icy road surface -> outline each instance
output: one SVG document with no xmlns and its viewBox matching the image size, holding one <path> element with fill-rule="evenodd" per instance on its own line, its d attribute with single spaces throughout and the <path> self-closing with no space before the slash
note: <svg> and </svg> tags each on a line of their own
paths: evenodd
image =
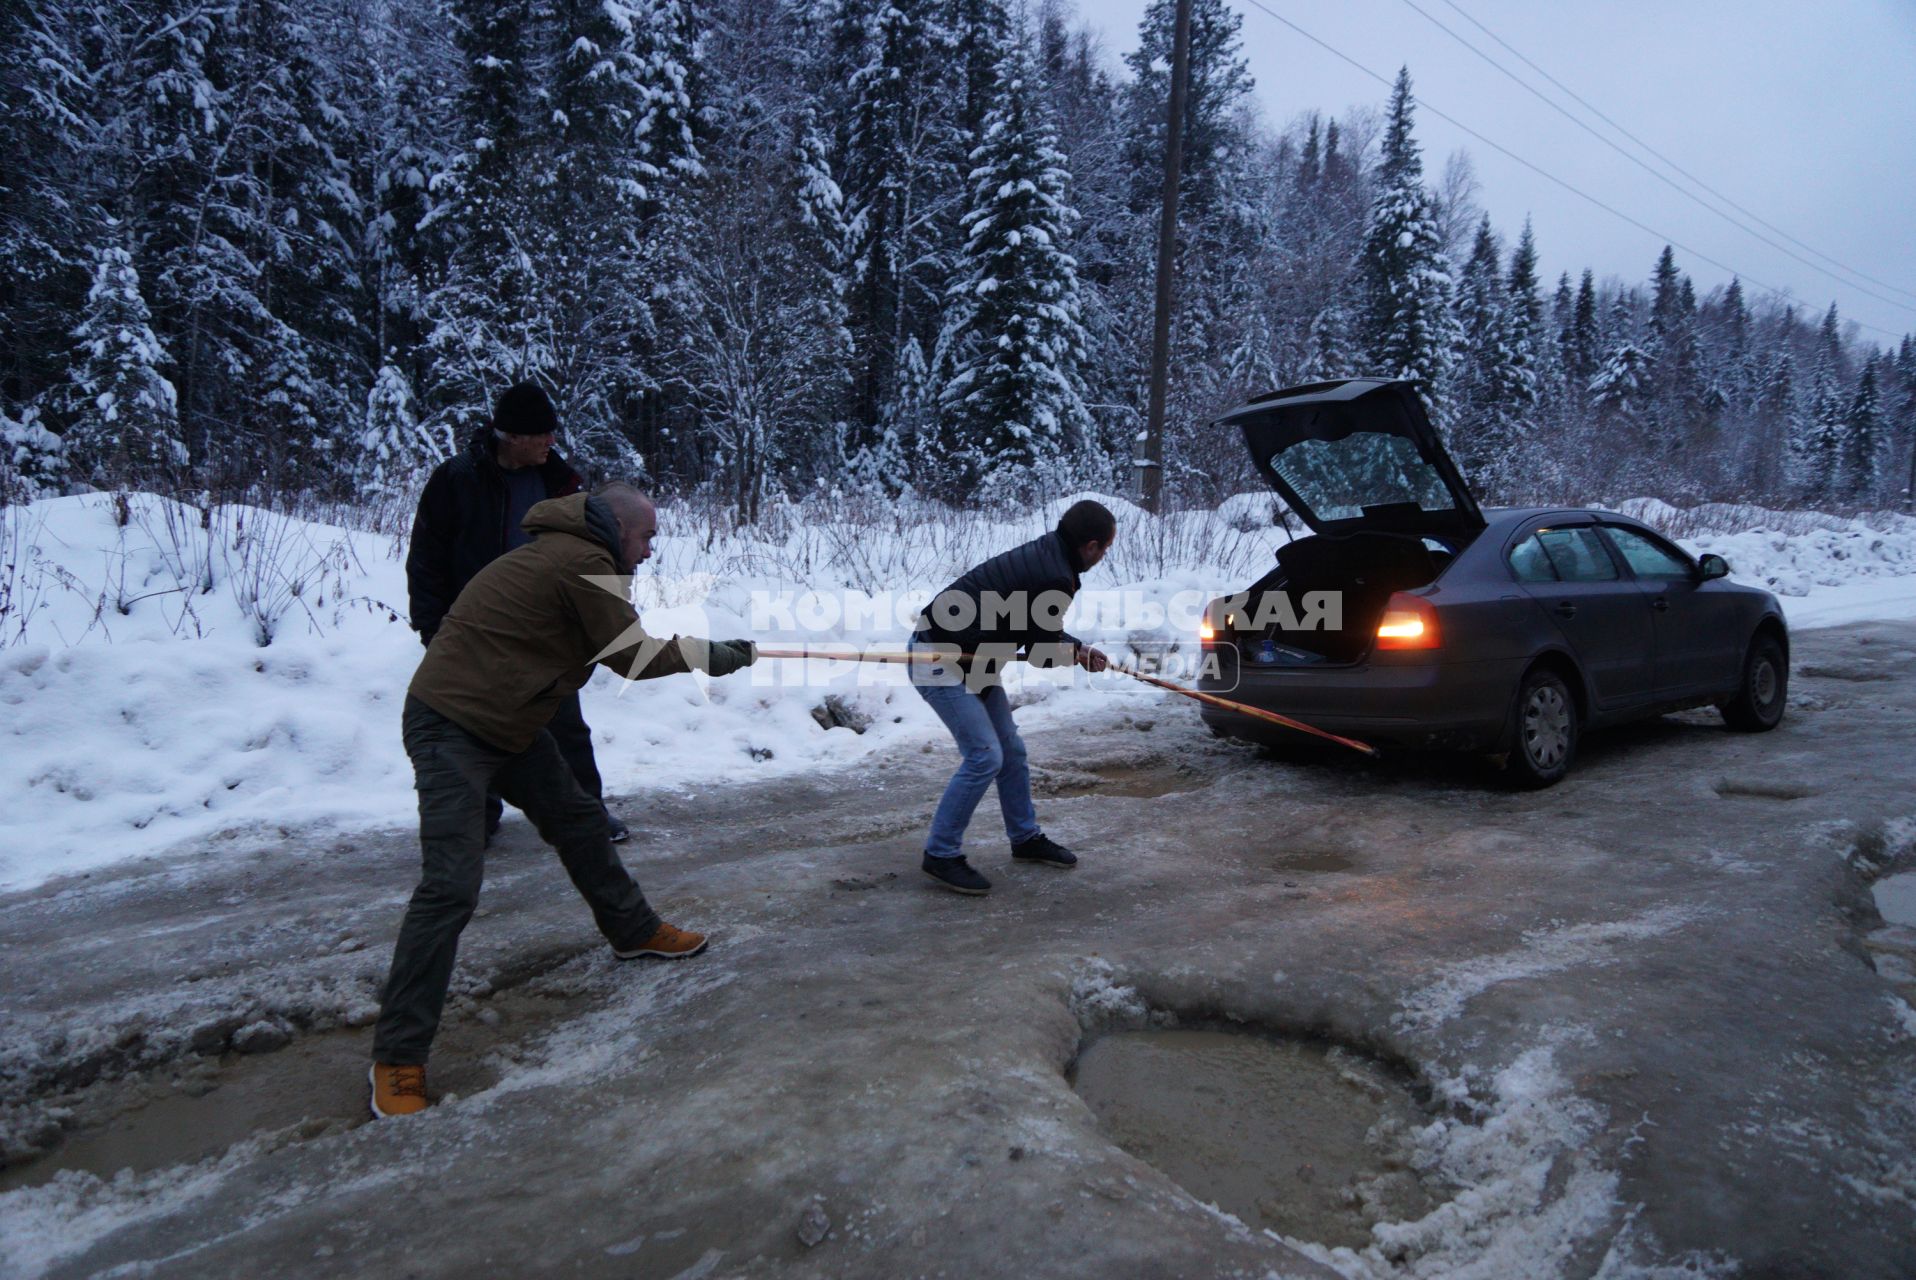
<svg viewBox="0 0 1916 1280">
<path fill-rule="evenodd" d="M 1030 735 L 1046 828 L 1084 855 L 1075 873 L 1012 866 L 982 809 L 973 856 L 998 887 L 982 901 L 942 893 L 916 872 L 917 841 L 951 757 L 915 751 L 811 783 L 786 781 L 623 805 L 636 834 L 625 855 L 669 918 L 714 933 L 710 955 L 674 967 L 615 964 L 557 866 L 521 822 L 508 827 L 465 944 L 432 1080 L 443 1101 L 419 1121 L 361 1124 L 368 1020 L 416 862 L 412 833 L 127 866 L 0 899 L 0 1276 L 485 1275 L 974 1277 L 1827 1275 L 1907 1278 L 1916 1264 L 1916 931 L 1883 924 L 1870 883 L 1916 867 L 1916 625 L 1879 623 L 1799 635 L 1789 720 L 1771 736 L 1734 736 L 1702 712 L 1591 738 L 1570 780 L 1545 793 L 1502 793 L 1462 765 L 1278 761 L 1208 737 L 1187 707 L 1113 709 L 1100 725 Z M 1254 1232 L 1109 1143 L 1063 1074 L 1087 1033 L 1174 1019 L 1322 1035 L 1415 1073 L 1427 1107 L 1406 1159 L 1454 1195 L 1415 1221 L 1377 1221 L 1360 1250 Z"/>
</svg>

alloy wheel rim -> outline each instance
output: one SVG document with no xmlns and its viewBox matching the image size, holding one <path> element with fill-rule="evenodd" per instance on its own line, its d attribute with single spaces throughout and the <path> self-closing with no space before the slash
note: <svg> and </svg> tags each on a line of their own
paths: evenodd
<svg viewBox="0 0 1916 1280">
<path fill-rule="evenodd" d="M 1550 769 L 1561 763 L 1567 754 L 1570 736 L 1569 708 L 1561 690 L 1553 685 L 1544 685 L 1533 690 L 1525 705 L 1523 732 L 1526 754 L 1539 768 Z"/>
</svg>

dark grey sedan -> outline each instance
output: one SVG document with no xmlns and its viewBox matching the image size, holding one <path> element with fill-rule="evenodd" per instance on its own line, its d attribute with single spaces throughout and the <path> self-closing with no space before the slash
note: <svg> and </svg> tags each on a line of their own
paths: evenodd
<svg viewBox="0 0 1916 1280">
<path fill-rule="evenodd" d="M 1779 724 L 1785 709 L 1789 637 L 1779 605 L 1769 592 L 1727 581 L 1728 563 L 1714 554 L 1695 560 L 1649 526 L 1615 513 L 1571 508 L 1480 509 L 1441 444 L 1411 383 L 1381 379 L 1355 379 L 1299 387 L 1259 397 L 1219 421 L 1241 432 L 1259 470 L 1312 532 L 1279 548 L 1276 569 L 1240 593 L 1211 603 L 1203 626 L 1207 663 L 1198 688 L 1381 746 L 1478 752 L 1500 759 L 1514 783 L 1544 787 L 1565 775 L 1584 730 L 1674 710 L 1714 705 L 1733 729 L 1761 732 Z M 1205 705 L 1203 717 L 1217 733 L 1267 741 L 1286 732 L 1251 717 Z"/>
</svg>

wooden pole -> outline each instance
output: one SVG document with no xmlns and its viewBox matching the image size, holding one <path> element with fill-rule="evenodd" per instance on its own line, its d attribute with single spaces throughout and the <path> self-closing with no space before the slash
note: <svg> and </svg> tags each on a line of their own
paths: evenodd
<svg viewBox="0 0 1916 1280">
<path fill-rule="evenodd" d="M 1152 356 L 1146 424 L 1134 461 L 1139 503 L 1144 510 L 1157 514 L 1161 506 L 1164 455 L 1163 436 L 1174 291 L 1178 194 L 1181 175 L 1183 131 L 1189 75 L 1191 0 L 1177 0 L 1165 157 L 1165 170 L 1156 269 L 1156 292 Z"/>
</svg>

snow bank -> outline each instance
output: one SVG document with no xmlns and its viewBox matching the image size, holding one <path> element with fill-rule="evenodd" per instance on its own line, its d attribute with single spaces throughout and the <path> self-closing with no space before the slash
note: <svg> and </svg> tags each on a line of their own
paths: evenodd
<svg viewBox="0 0 1916 1280">
<path fill-rule="evenodd" d="M 0 713 L 8 766 L 0 776 L 0 890 L 16 889 L 184 845 L 236 849 L 411 821 L 415 799 L 399 733 L 400 704 L 422 650 L 407 624 L 403 540 L 236 506 L 202 511 L 157 497 L 96 494 L 41 501 L 3 511 L 6 573 L 0 585 Z M 653 564 L 641 570 L 637 596 L 648 631 L 902 649 L 910 616 L 969 563 L 1046 528 L 1058 511 L 1047 508 L 1016 524 L 963 520 L 796 526 L 777 539 L 676 531 L 669 506 Z M 602 671 L 581 695 L 609 794 L 688 788 L 836 767 L 943 732 L 896 668 L 838 662 L 769 661 L 720 682 L 698 674 L 631 684 Z M 1079 633 L 1123 652 L 1131 636 L 1172 638 L 1163 596 L 1238 580 L 1245 565 L 1229 563 L 1108 589 Z M 1029 726 L 1097 711 L 1113 696 L 1156 701 L 1153 690 L 1013 669 L 1011 684 Z M 1132 570 L 1209 549 L 1202 518 L 1165 521 L 1158 541 L 1129 549 Z M 822 727 L 812 713 L 833 692 L 870 722 L 864 732 Z M 1224 543 L 1267 564 L 1275 534 L 1256 545 L 1227 529 Z"/>
<path fill-rule="evenodd" d="M 1916 518 L 1892 512 L 1843 517 L 1810 511 L 1781 511 L 1747 505 L 1707 504 L 1682 510 L 1656 499 L 1636 499 L 1618 504 L 1618 509 L 1668 533 L 1695 556 L 1714 551 L 1731 563 L 1733 579 L 1765 587 L 1784 598 L 1794 624 L 1797 620 L 1796 599 L 1810 602 L 1805 617 L 1821 617 L 1814 606 L 1834 587 L 1856 602 L 1879 594 L 1893 611 L 1909 595 L 1916 570 Z M 1886 615 L 1863 613 L 1845 621 Z M 1886 616 L 1907 617 L 1909 613 L 1893 612 Z"/>
</svg>

